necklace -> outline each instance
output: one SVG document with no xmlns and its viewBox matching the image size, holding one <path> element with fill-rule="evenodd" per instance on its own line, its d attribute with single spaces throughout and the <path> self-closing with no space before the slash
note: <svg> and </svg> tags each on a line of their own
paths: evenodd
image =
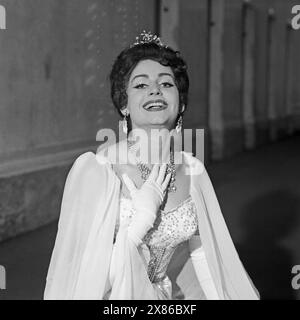
<svg viewBox="0 0 300 320">
<path fill-rule="evenodd" d="M 167 190 L 170 192 L 175 192 L 177 189 L 175 185 L 176 175 L 175 165 L 174 160 L 174 152 L 175 151 L 171 150 L 170 155 L 170 163 L 167 164 L 166 174 L 172 173 L 171 174 L 171 176 L 169 184 Z M 138 163 L 137 161 L 137 166 L 141 174 L 141 178 L 145 181 L 147 180 L 151 172 L 151 169 L 144 163 L 140 161 Z M 135 142 L 131 140 L 128 140 L 128 147 L 130 151 Z"/>
</svg>

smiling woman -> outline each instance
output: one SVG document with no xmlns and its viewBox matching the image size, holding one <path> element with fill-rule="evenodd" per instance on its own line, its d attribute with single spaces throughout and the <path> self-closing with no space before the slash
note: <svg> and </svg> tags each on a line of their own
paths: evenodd
<svg viewBox="0 0 300 320">
<path fill-rule="evenodd" d="M 68 176 L 64 193 L 57 237 L 50 264 L 45 292 L 45 299 L 145 299 L 149 300 L 178 299 L 258 299 L 258 294 L 239 259 L 221 212 L 213 187 L 202 163 L 190 154 L 179 150 L 182 156 L 182 162 L 174 163 L 175 145 L 170 143 L 171 137 L 181 137 L 182 117 L 186 108 L 189 83 L 186 65 L 179 53 L 162 44 L 158 37 L 144 32 L 131 47 L 125 49 L 116 59 L 111 74 L 111 95 L 115 106 L 123 117 L 123 124 L 126 140 L 100 150 L 96 155 L 90 152 L 82 155 L 77 159 Z M 182 253 L 190 258 L 188 262 L 182 260 L 180 265 L 184 283 L 179 287 L 171 270 L 174 263 Z M 136 130 L 142 130 L 151 142 L 145 146 L 137 137 Z M 145 148 L 150 148 L 150 157 L 143 162 L 136 151 L 141 151 Z M 118 162 L 111 159 L 109 150 L 119 150 Z M 128 151 L 133 161 L 129 163 L 121 161 Z M 153 155 L 164 155 L 158 162 L 152 163 Z M 157 141 L 156 134 L 162 138 L 161 143 L 151 143 Z"/>
<path fill-rule="evenodd" d="M 143 42 L 137 43 L 121 52 L 115 62 L 110 76 L 111 84 L 111 95 L 115 106 L 122 116 L 128 116 L 128 121 L 129 131 L 134 128 L 146 125 L 149 129 L 152 125 L 145 120 L 151 116 L 150 120 L 154 121 L 153 125 L 161 123 L 161 127 L 172 128 L 176 122 L 180 123 L 187 104 L 189 81 L 186 64 L 179 53 L 164 45 L 157 38 L 153 41 Z M 141 109 L 152 103 L 159 103 L 166 108 L 159 109 L 149 108 L 146 111 L 165 111 L 158 114 L 152 114 Z M 170 114 L 171 119 L 167 119 Z"/>
<path fill-rule="evenodd" d="M 157 127 L 159 125 L 170 130 L 173 128 L 179 112 L 179 94 L 176 86 L 172 69 L 168 66 L 164 66 L 157 62 L 152 60 L 144 60 L 139 62 L 131 74 L 129 81 L 127 90 L 128 102 L 128 107 L 121 110 L 124 115 L 127 109 L 131 119 L 132 129 L 144 127 L 145 128 L 150 128 Z M 181 112 L 184 108 L 183 106 Z"/>
</svg>

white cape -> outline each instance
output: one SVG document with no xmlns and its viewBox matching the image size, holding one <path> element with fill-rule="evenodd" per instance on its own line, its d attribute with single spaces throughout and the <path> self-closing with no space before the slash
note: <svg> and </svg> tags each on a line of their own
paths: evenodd
<svg viewBox="0 0 300 320">
<path fill-rule="evenodd" d="M 113 245 L 113 239 L 116 220 L 119 213 L 120 181 L 107 157 L 91 152 L 87 152 L 78 157 L 68 175 L 65 186 L 55 246 L 52 255 L 47 277 L 44 299 L 104 299 L 107 292 L 111 289 L 110 299 L 126 299 L 130 300 L 139 299 L 159 299 L 147 275 L 143 250 L 137 248 L 127 236 L 127 226 L 121 227 Z M 191 177 L 190 194 L 196 206 L 198 218 L 198 226 L 201 240 L 220 300 L 237 299 L 259 299 L 259 295 L 243 266 L 236 251 L 222 214 L 211 182 L 203 164 L 189 153 L 183 152 L 191 171 Z M 111 265 L 112 253 L 117 262 Z"/>
</svg>

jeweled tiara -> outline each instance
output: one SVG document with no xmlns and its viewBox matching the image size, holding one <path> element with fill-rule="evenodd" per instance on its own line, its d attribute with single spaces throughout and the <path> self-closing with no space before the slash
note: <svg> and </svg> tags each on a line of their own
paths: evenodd
<svg viewBox="0 0 300 320">
<path fill-rule="evenodd" d="M 158 36 L 153 34 L 149 31 L 147 32 L 144 30 L 143 30 L 140 35 L 136 37 L 136 41 L 130 46 L 133 47 L 137 45 L 148 43 L 155 43 L 159 46 L 163 47 L 167 47 L 167 46 L 163 44 L 161 40 Z"/>
</svg>

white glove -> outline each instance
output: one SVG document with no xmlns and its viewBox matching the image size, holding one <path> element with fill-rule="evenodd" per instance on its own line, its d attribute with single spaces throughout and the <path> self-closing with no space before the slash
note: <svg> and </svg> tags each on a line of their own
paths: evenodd
<svg viewBox="0 0 300 320">
<path fill-rule="evenodd" d="M 193 265 L 199 282 L 204 293 L 208 301 L 209 300 L 219 300 L 219 297 L 214 283 L 211 275 L 203 247 L 202 246 L 192 251 L 190 255 Z"/>
<path fill-rule="evenodd" d="M 129 178 L 127 174 L 122 175 L 123 180 L 129 190 L 136 213 L 131 222 L 128 228 L 128 235 L 135 243 L 137 245 L 141 244 L 144 237 L 149 229 L 152 228 L 158 211 L 164 199 L 164 193 L 170 180 L 171 175 L 170 173 L 166 175 L 166 171 L 167 165 L 165 164 L 160 165 L 155 163 L 149 176 L 140 189 L 137 189 L 133 181 Z"/>
</svg>

